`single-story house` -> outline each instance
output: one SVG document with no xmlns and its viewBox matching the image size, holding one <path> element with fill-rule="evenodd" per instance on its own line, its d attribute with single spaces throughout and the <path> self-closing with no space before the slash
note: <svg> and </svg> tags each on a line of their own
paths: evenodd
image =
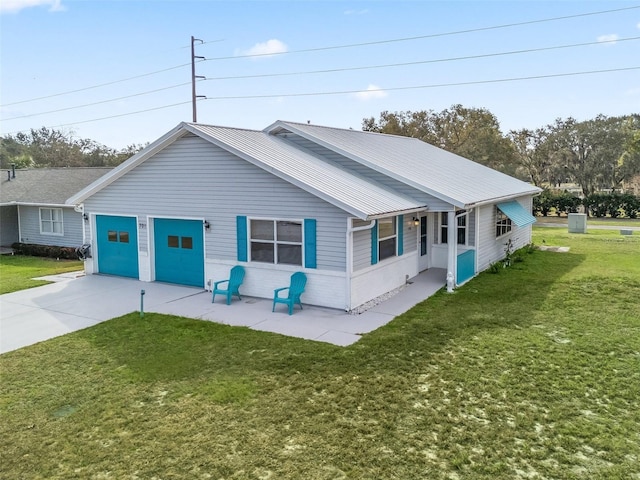
<svg viewBox="0 0 640 480">
<path fill-rule="evenodd" d="M 0 187 L 0 246 L 8 247 L 17 242 L 31 244 L 70 247 L 80 247 L 84 242 L 83 213 L 75 210 L 73 205 L 64 203 L 67 199 L 110 171 L 112 168 L 85 167 L 75 168 L 62 168 L 10 169 L 2 176 Z"/>
<path fill-rule="evenodd" d="M 288 285 L 290 274 L 303 270 L 308 278 L 303 303 L 350 310 L 401 286 L 426 268 L 443 268 L 443 286 L 449 271 L 458 286 L 503 257 L 509 240 L 515 250 L 531 242 L 532 199 L 541 189 L 413 138 L 279 121 L 260 131 L 187 123 L 182 123 L 66 202 L 90 215 L 84 231 L 93 257 L 86 260 L 84 271 L 209 288 L 213 281 L 227 278 L 231 266 L 244 265 L 246 274 L 241 293 L 271 299 L 275 288 Z"/>
</svg>

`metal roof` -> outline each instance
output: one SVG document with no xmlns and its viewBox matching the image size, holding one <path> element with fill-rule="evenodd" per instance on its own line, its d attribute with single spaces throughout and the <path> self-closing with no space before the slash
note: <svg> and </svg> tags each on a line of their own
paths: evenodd
<svg viewBox="0 0 640 480">
<path fill-rule="evenodd" d="M 292 122 L 277 121 L 263 131 L 270 133 L 277 133 L 287 131 L 297 134 L 357 162 L 374 169 L 415 188 L 462 208 L 469 208 L 479 204 L 541 192 L 539 188 L 477 163 L 414 138 L 353 130 L 333 128 Z"/>
<path fill-rule="evenodd" d="M 0 191 L 0 205 L 14 204 L 57 205 L 64 205 L 67 198 L 75 194 L 88 185 L 112 170 L 112 168 L 92 167 L 70 167 L 66 168 L 52 168 L 18 169 L 15 173 L 15 178 L 2 177 Z"/>
<path fill-rule="evenodd" d="M 386 187 L 355 175 L 335 165 L 330 164 L 310 152 L 304 151 L 281 138 L 260 131 L 186 123 L 185 128 L 191 132 L 297 186 L 362 219 L 372 218 L 388 214 L 415 211 L 426 206 L 410 198 L 393 191 Z"/>
</svg>

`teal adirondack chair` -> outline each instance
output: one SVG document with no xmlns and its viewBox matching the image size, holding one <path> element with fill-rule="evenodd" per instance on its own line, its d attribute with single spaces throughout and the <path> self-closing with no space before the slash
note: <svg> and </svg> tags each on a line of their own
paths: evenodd
<svg viewBox="0 0 640 480">
<path fill-rule="evenodd" d="M 288 314 L 292 316 L 294 304 L 298 304 L 302 310 L 302 306 L 300 296 L 304 291 L 307 279 L 305 274 L 301 272 L 296 272 L 291 277 L 290 286 L 279 288 L 274 290 L 274 296 L 272 312 L 276 311 L 275 310 L 276 303 L 283 303 L 288 305 Z M 284 292 L 285 290 L 289 292 L 286 297 L 280 296 L 280 292 Z"/>
<path fill-rule="evenodd" d="M 230 278 L 225 280 L 217 281 L 214 284 L 212 294 L 212 303 L 214 303 L 216 294 L 226 295 L 226 305 L 230 305 L 233 294 L 234 295 L 241 299 L 239 291 L 239 288 L 243 281 L 246 272 L 242 266 L 236 265 L 230 270 Z M 225 284 L 227 284 L 225 289 L 220 286 Z"/>
</svg>

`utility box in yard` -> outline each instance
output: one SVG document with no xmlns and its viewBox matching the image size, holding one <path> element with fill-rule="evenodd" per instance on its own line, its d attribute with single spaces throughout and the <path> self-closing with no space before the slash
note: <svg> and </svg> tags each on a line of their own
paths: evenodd
<svg viewBox="0 0 640 480">
<path fill-rule="evenodd" d="M 568 233 L 587 233 L 587 215 L 583 213 L 568 213 Z"/>
</svg>

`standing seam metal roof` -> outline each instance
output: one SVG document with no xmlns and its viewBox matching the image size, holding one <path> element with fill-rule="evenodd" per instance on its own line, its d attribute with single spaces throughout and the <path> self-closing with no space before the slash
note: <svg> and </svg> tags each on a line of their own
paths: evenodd
<svg viewBox="0 0 640 480">
<path fill-rule="evenodd" d="M 320 144 L 355 161 L 384 173 L 394 178 L 460 207 L 465 207 L 490 200 L 538 193 L 540 189 L 529 184 L 487 167 L 414 138 L 312 125 L 292 122 L 279 121 L 264 130 L 275 133 L 284 129 Z"/>
<path fill-rule="evenodd" d="M 420 209 L 425 206 L 414 200 L 373 182 L 357 176 L 337 166 L 330 164 L 310 152 L 306 152 L 278 137 L 262 131 L 246 130 L 189 123 L 185 124 L 188 130 L 225 149 L 312 193 L 360 218 L 369 218 L 389 214 Z"/>
</svg>

